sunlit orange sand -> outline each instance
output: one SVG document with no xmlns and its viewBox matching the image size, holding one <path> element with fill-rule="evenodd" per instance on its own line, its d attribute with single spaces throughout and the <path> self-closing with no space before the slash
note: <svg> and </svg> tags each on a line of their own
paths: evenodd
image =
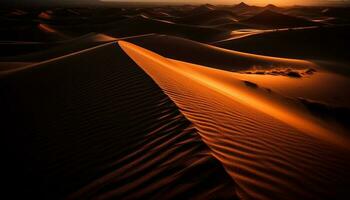
<svg viewBox="0 0 350 200">
<path fill-rule="evenodd" d="M 227 5 L 183 5 L 177 1 L 154 3 L 147 0 L 135 1 L 73 0 L 56 1 L 2 0 L 0 11 L 0 48 L 0 107 L 1 134 L 4 148 L 5 184 L 3 197 L 14 199 L 180 199 L 212 200 L 217 199 L 266 200 L 349 199 L 350 181 L 350 69 L 349 37 L 350 29 L 350 8 L 326 5 L 313 7 L 299 6 L 284 7 L 280 4 L 258 5 L 236 4 L 227 1 Z"/>
<path fill-rule="evenodd" d="M 292 103 L 284 103 L 277 97 L 269 96 L 268 92 L 247 86 L 243 81 L 232 75 L 232 73 L 168 59 L 130 43 L 120 41 L 119 44 L 122 48 L 145 72 L 149 74 L 179 107 L 188 119 L 195 125 L 204 141 L 213 151 L 214 156 L 220 160 L 227 171 L 239 186 L 238 192 L 243 199 L 264 199 L 268 198 L 281 199 L 286 196 L 298 198 L 314 198 L 333 195 L 334 190 L 328 189 L 344 182 L 343 178 L 350 164 L 344 159 L 344 155 L 349 155 L 349 140 L 342 136 L 331 127 L 317 120 Z M 337 171 L 341 173 L 332 173 Z"/>
<path fill-rule="evenodd" d="M 21 182 L 26 188 L 23 193 L 15 193 L 14 196 L 35 196 L 39 199 L 65 198 L 78 199 L 135 199 L 163 197 L 164 193 L 170 199 L 210 199 L 214 198 L 225 199 L 236 199 L 234 182 L 226 172 L 220 162 L 212 156 L 210 150 L 202 141 L 193 125 L 184 116 L 168 96 L 164 94 L 157 84 L 132 61 L 115 42 L 109 43 L 36 64 L 8 71 L 0 80 L 1 106 L 3 113 L 7 113 L 6 118 L 2 118 L 5 128 L 14 131 L 5 138 L 8 155 L 19 151 L 29 167 L 16 171 L 23 166 L 21 160 L 11 156 L 8 161 L 12 163 L 11 170 L 18 172 L 14 176 L 24 178 Z M 9 185 L 18 185 L 17 179 L 11 174 Z M 24 114 L 13 116 L 14 110 Z M 63 188 L 58 194 L 56 188 Z M 37 171 L 44 176 L 37 175 Z"/>
</svg>

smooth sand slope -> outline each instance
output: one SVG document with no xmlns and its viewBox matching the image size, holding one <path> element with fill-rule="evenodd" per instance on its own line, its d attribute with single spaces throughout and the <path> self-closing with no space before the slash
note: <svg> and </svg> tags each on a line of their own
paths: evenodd
<svg viewBox="0 0 350 200">
<path fill-rule="evenodd" d="M 149 77 L 114 42 L 29 67 L 4 76 L 0 79 L 2 135 L 2 145 L 5 149 L 5 161 L 12 164 L 5 169 L 8 176 L 4 179 L 6 186 L 5 190 L 14 198 L 19 197 L 42 199 L 88 199 L 92 198 L 105 199 L 141 199 L 150 198 L 159 199 L 165 197 L 172 199 L 190 198 L 195 199 L 235 199 L 235 185 L 233 181 L 202 140 L 193 126 L 179 111 L 177 107 Z"/>
<path fill-rule="evenodd" d="M 350 80 L 342 74 L 333 73 L 329 73 L 328 70 L 340 71 L 339 66 L 334 66 L 338 68 L 330 68 L 329 66 L 319 65 L 309 61 L 297 59 L 289 59 L 277 57 L 265 56 L 220 48 L 210 45 L 172 36 L 154 34 L 143 37 L 128 38 L 128 41 L 153 51 L 163 56 L 174 59 L 224 70 L 241 73 L 236 75 L 243 79 L 253 82 L 267 89 L 269 89 L 286 97 L 295 98 L 300 97 L 338 106 L 345 106 L 350 107 L 350 98 L 345 91 L 350 87 Z M 316 89 L 322 86 L 322 90 Z"/>
<path fill-rule="evenodd" d="M 350 175 L 348 170 L 350 163 L 349 139 L 337 134 L 331 127 L 304 113 L 292 104 L 282 103 L 265 91 L 234 77 L 231 73 L 169 59 L 127 42 L 118 42 L 124 51 L 148 74 L 153 78 L 156 82 L 176 104 L 184 114 L 195 126 L 203 140 L 211 149 L 217 159 L 219 159 L 237 185 L 237 192 L 242 199 L 338 199 L 346 194 Z"/>
<path fill-rule="evenodd" d="M 260 87 L 283 96 L 298 101 L 303 100 L 310 100 L 320 104 L 318 107 L 315 103 L 312 107 L 307 106 L 310 111 L 323 119 L 327 121 L 336 121 L 347 127 L 350 122 L 346 116 L 350 114 L 349 110 L 350 104 L 350 96 L 345 92 L 350 86 L 350 79 L 341 71 L 348 70 L 346 65 L 343 69 L 338 65 L 331 66 L 326 63 L 316 63 L 304 60 L 296 59 L 289 59 L 277 57 L 265 56 L 220 48 L 210 45 L 172 36 L 160 35 L 153 34 L 142 37 L 129 38 L 128 41 L 153 51 L 165 57 L 228 71 L 235 72 L 235 77 L 255 83 Z"/>
</svg>

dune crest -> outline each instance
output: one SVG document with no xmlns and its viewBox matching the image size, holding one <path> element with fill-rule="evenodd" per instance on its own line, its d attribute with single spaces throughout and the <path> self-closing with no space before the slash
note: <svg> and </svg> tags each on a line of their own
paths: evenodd
<svg viewBox="0 0 350 200">
<path fill-rule="evenodd" d="M 119 41 L 121 47 L 144 71 L 150 75 L 172 100 L 176 103 L 187 118 L 192 121 L 202 138 L 238 185 L 237 191 L 242 199 L 296 199 L 333 197 L 339 195 L 343 192 L 342 188 L 336 188 L 336 185 L 348 182 L 344 177 L 349 177 L 347 170 L 350 163 L 344 160 L 344 156 L 349 157 L 348 140 L 334 133 L 307 116 L 286 107 L 268 98 L 263 98 L 266 94 L 257 91 L 258 87 L 253 87 L 227 74 L 231 73 L 168 59 L 130 43 Z"/>
<path fill-rule="evenodd" d="M 114 42 L 102 45 L 27 67 L 0 78 L 1 112 L 0 118 L 4 125 L 3 130 L 8 133 L 3 141 L 10 164 L 8 171 L 11 177 L 5 181 L 11 190 L 11 198 L 34 196 L 38 199 L 119 199 L 158 199 L 166 195 L 170 199 L 214 199 L 235 199 L 235 185 L 218 160 L 213 157 L 210 150 L 201 139 L 193 125 L 181 113 L 178 108 L 150 77 L 141 70 Z"/>
<path fill-rule="evenodd" d="M 0 75 L 0 116 L 2 139 L 5 150 L 5 195 L 13 199 L 171 199 L 218 200 L 231 199 L 254 200 L 327 200 L 350 199 L 350 50 L 350 8 L 327 5 L 313 6 L 286 6 L 255 2 L 221 2 L 185 4 L 185 1 L 109 0 L 2 0 L 0 11 Z"/>
<path fill-rule="evenodd" d="M 173 60 L 169 60 L 137 46 L 123 41 L 118 41 L 120 45 L 129 56 L 135 60 L 142 68 L 145 64 L 137 60 L 137 54 L 144 56 L 157 63 L 168 68 L 168 70 L 182 75 L 201 85 L 217 92 L 233 100 L 254 108 L 255 109 L 282 121 L 304 132 L 323 139 L 329 140 L 341 146 L 347 147 L 350 143 L 342 138 L 332 137 L 337 134 L 318 125 L 314 122 L 308 120 L 300 113 L 293 113 L 293 111 L 289 109 L 277 104 L 277 102 L 269 102 L 267 97 L 266 99 L 261 95 L 256 95 L 240 85 L 240 81 L 234 78 L 231 73 L 210 68 L 205 68 L 198 65 L 190 64 Z M 146 65 L 150 62 L 146 60 Z M 145 72 L 148 72 L 147 67 Z M 276 103 L 273 105 L 270 103 Z"/>
</svg>

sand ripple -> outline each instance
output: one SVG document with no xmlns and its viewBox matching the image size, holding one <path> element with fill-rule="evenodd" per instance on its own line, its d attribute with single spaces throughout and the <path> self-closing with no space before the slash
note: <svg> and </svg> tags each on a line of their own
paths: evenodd
<svg viewBox="0 0 350 200">
<path fill-rule="evenodd" d="M 193 122 L 203 140 L 211 149 L 237 184 L 237 192 L 242 199 L 337 199 L 345 195 L 350 182 L 349 162 L 350 152 L 325 140 L 319 139 L 306 132 L 309 130 L 301 130 L 283 119 L 279 119 L 275 115 L 262 112 L 258 104 L 252 105 L 230 97 L 197 80 L 199 72 L 196 67 L 202 70 L 201 66 L 196 66 L 168 59 L 126 42 L 118 42 L 133 60 L 154 79 L 157 83 L 173 100 L 189 120 Z M 215 75 L 210 73 L 206 73 L 200 77 Z M 237 85 L 237 81 L 231 80 L 232 84 Z"/>
<path fill-rule="evenodd" d="M 1 119 L 5 126 L 3 130 L 8 131 L 4 145 L 12 167 L 9 171 L 12 177 L 8 182 L 14 191 L 11 195 L 26 195 L 33 196 L 37 199 L 52 199 L 68 197 L 72 199 L 87 199 L 91 198 L 110 199 L 165 199 L 181 199 L 185 198 L 202 199 L 218 198 L 223 199 L 235 197 L 233 182 L 220 163 L 212 155 L 208 147 L 203 143 L 192 124 L 181 114 L 176 106 L 146 74 L 114 43 L 112 43 L 40 64 L 13 73 L 1 79 Z"/>
</svg>

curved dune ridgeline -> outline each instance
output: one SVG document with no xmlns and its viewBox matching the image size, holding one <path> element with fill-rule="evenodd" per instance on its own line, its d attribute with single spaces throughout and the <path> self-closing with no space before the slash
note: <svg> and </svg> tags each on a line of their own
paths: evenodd
<svg viewBox="0 0 350 200">
<path fill-rule="evenodd" d="M 210 198 L 235 199 L 235 190 L 234 183 L 217 160 L 212 155 L 211 151 L 202 141 L 193 125 L 181 114 L 176 106 L 146 74 L 113 42 L 104 45 L 19 70 L 0 79 L 1 97 L 0 101 L 3 141 L 7 161 L 12 165 L 6 172 L 12 176 L 5 180 L 12 197 L 23 196 L 34 196 L 38 199 L 59 199 L 67 197 L 74 199 L 98 198 L 102 199 L 129 198 L 158 198 L 165 194 L 172 199 L 193 198 L 206 199 Z"/>
<path fill-rule="evenodd" d="M 82 200 L 89 199 L 136 200 L 220 200 L 224 199 L 257 200 L 350 200 L 350 60 L 349 41 L 350 8 L 324 5 L 315 7 L 303 6 L 278 7 L 272 4 L 264 6 L 248 5 L 242 2 L 236 5 L 183 5 L 179 2 L 152 2 L 88 0 L 82 1 L 65 0 L 61 1 L 6 0 L 0 11 L 0 98 L 1 146 L 5 148 L 2 161 L 4 168 L 3 173 L 3 199 L 55 199 Z"/>
<path fill-rule="evenodd" d="M 265 94 L 233 77 L 230 73 L 165 58 L 142 48 L 126 42 L 118 42 L 124 51 L 144 70 L 152 77 L 180 108 L 182 112 L 195 126 L 203 140 L 211 149 L 217 159 L 219 159 L 236 184 L 239 196 L 243 199 L 322 199 L 337 198 L 346 193 L 346 188 L 349 183 L 350 175 L 348 169 L 350 165 L 348 159 L 350 155 L 349 140 L 335 133 L 307 115 L 294 110 L 266 97 Z"/>
</svg>

